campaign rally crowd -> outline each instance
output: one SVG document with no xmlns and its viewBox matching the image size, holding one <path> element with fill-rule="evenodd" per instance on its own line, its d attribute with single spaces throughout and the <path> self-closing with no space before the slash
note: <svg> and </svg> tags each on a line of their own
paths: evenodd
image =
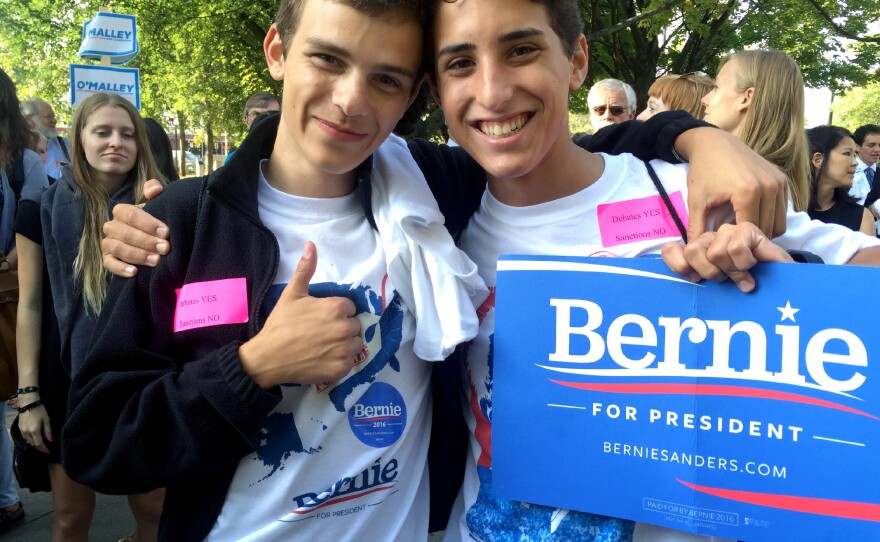
<svg viewBox="0 0 880 542">
<path fill-rule="evenodd" d="M 282 0 L 263 44 L 269 74 L 284 85 L 281 97 L 262 91 L 242 101 L 248 135 L 221 167 L 204 177 L 180 179 L 165 128 L 118 95 L 97 91 L 78 104 L 63 130 L 48 97 L 17 96 L 15 82 L 0 68 L 0 354 L 0 396 L 18 413 L 10 432 L 0 433 L 0 536 L 26 521 L 18 487 L 52 492 L 52 541 L 86 541 L 95 509 L 95 492 L 126 496 L 137 528 L 123 540 L 425 540 L 431 531 L 448 540 L 669 541 L 724 540 L 633 520 L 506 500 L 492 489 L 492 428 L 496 263 L 500 254 L 633 257 L 659 254 L 671 270 L 693 282 L 732 280 L 745 296 L 757 287 L 750 270 L 761 261 L 870 266 L 880 265 L 880 125 L 804 127 L 804 80 L 794 59 L 778 50 L 746 50 L 726 55 L 716 73 L 666 74 L 655 81 L 641 112 L 631 85 L 613 78 L 593 83 L 586 98 L 593 134 L 573 134 L 569 128 L 569 95 L 586 81 L 590 59 L 576 0 Z M 609 245 L 602 205 L 624 210 L 651 197 L 674 226 L 662 234 L 637 235 Z M 442 110 L 450 138 L 445 144 L 406 138 L 396 127 L 425 84 Z M 668 202 L 676 192 L 688 203 L 684 210 Z"/>
</svg>

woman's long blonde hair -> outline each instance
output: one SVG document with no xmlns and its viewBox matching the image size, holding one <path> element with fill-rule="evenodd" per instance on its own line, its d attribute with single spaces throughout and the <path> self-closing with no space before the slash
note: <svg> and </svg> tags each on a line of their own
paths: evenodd
<svg viewBox="0 0 880 542">
<path fill-rule="evenodd" d="M 136 109 L 130 102 L 118 95 L 98 92 L 85 99 L 76 109 L 72 121 L 70 142 L 71 146 L 71 165 L 74 178 L 82 198 L 84 223 L 78 251 L 73 267 L 75 279 L 81 286 L 87 310 L 96 315 L 100 313 L 108 285 L 107 274 L 103 267 L 101 243 L 103 225 L 108 219 L 108 200 L 112 196 L 95 178 L 92 167 L 87 161 L 82 144 L 82 132 L 88 120 L 95 111 L 106 106 L 119 107 L 127 112 L 134 126 L 134 140 L 137 146 L 137 153 L 135 165 L 126 182 L 134 182 L 133 192 L 136 202 L 144 202 L 143 187 L 148 179 L 159 179 L 164 185 L 164 179 L 156 166 L 149 147 L 144 122 Z"/>
<path fill-rule="evenodd" d="M 739 91 L 744 92 L 749 88 L 753 88 L 752 100 L 737 131 L 738 137 L 757 153 L 783 170 L 788 177 L 789 196 L 796 210 L 804 211 L 808 208 L 810 167 L 804 117 L 804 84 L 801 72 L 794 60 L 786 53 L 775 50 L 750 50 L 733 53 L 722 60 L 719 69 L 730 62 Z"/>
</svg>

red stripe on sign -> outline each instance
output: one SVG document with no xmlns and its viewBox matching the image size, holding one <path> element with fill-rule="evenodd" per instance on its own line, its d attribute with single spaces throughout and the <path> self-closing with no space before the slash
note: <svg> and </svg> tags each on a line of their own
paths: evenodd
<svg viewBox="0 0 880 542">
<path fill-rule="evenodd" d="M 876 522 L 880 522 L 880 505 L 876 504 L 816 498 L 751 492 L 702 486 L 675 479 L 680 483 L 696 491 L 715 496 L 739 502 L 773 508 L 819 515 Z"/>
</svg>

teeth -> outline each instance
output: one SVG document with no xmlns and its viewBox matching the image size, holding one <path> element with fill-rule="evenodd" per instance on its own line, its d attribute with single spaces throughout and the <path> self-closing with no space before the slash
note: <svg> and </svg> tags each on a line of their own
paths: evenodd
<svg viewBox="0 0 880 542">
<path fill-rule="evenodd" d="M 492 123 L 486 122 L 480 123 L 479 128 L 483 133 L 492 137 L 507 137 L 523 127 L 526 122 L 527 116 L 523 115 L 512 119 L 511 119 L 502 123 Z"/>
</svg>

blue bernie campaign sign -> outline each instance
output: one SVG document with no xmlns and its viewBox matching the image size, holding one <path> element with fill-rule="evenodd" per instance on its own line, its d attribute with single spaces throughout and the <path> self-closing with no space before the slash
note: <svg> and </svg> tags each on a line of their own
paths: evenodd
<svg viewBox="0 0 880 542">
<path fill-rule="evenodd" d="M 500 497 L 640 521 L 698 533 L 747 541 L 880 540 L 880 335 L 864 304 L 865 285 L 876 284 L 877 269 L 803 264 L 761 264 L 754 272 L 759 288 L 752 294 L 741 293 L 730 282 L 693 284 L 676 277 L 659 259 L 615 259 L 524 256 L 502 256 L 498 261 L 493 396 L 493 485 Z"/>
<path fill-rule="evenodd" d="M 133 104 L 139 111 L 141 107 L 140 100 L 140 89 L 139 70 L 135 68 L 119 68 L 104 66 L 95 66 L 70 64 L 70 76 L 71 86 L 70 90 L 72 106 L 76 107 L 80 102 L 96 92 L 102 91 L 121 95 Z"/>
<path fill-rule="evenodd" d="M 132 15 L 101 12 L 86 22 L 83 27 L 81 46 L 77 55 L 85 59 L 98 60 L 105 56 L 109 57 L 112 64 L 121 65 L 133 59 L 139 53 L 139 46 L 137 34 L 136 17 Z"/>
</svg>

